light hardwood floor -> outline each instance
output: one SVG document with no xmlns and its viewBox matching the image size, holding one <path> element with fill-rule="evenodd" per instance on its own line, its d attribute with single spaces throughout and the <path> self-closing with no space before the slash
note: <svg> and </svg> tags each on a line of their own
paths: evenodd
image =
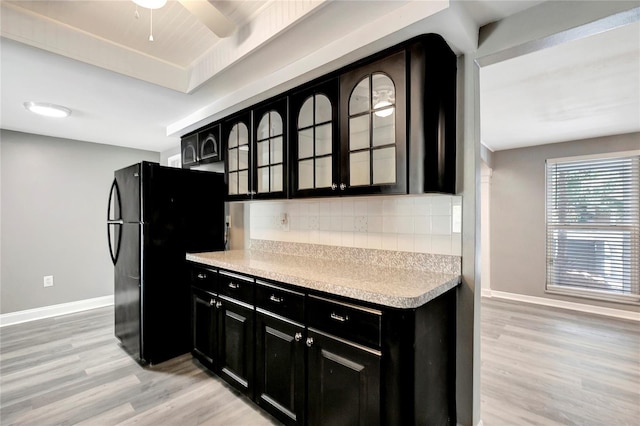
<svg viewBox="0 0 640 426">
<path fill-rule="evenodd" d="M 481 313 L 481 416 L 485 426 L 520 425 L 578 425 L 583 426 L 594 425 L 640 425 L 640 323 L 515 302 L 483 299 Z"/>
<path fill-rule="evenodd" d="M 187 354 L 152 367 L 143 368 L 135 362 L 118 346 L 113 329 L 113 308 L 102 308 L 80 313 L 4 327 L 0 331 L 0 425 L 89 425 L 93 426 L 114 425 L 176 425 L 180 426 L 201 425 L 266 425 L 277 424 L 272 418 L 219 379 L 211 375 Z"/>
<path fill-rule="evenodd" d="M 113 308 L 102 308 L 81 313 L 0 328 L 0 425 L 170 425 L 271 425 L 277 422 L 186 355 L 174 359 L 153 367 L 141 368 L 119 347 L 113 333 Z M 512 302 L 483 299 L 482 308 L 481 386 L 482 418 L 485 426 L 545 425 L 636 425 L 640 416 L 640 331 L 637 323 Z"/>
</svg>

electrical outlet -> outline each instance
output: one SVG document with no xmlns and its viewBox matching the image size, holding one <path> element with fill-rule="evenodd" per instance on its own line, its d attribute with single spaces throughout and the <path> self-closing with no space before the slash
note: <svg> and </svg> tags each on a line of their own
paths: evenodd
<svg viewBox="0 0 640 426">
<path fill-rule="evenodd" d="M 226 217 L 226 225 L 229 227 L 231 227 L 231 217 L 232 216 L 228 215 Z"/>
<path fill-rule="evenodd" d="M 44 276 L 43 283 L 44 281 L 44 287 L 50 287 L 54 285 L 53 276 L 51 275 L 49 276 Z"/>
<path fill-rule="evenodd" d="M 277 216 L 277 220 L 276 218 L 278 228 L 283 231 L 289 231 L 289 221 L 288 214 L 286 213 L 281 213 Z"/>
</svg>

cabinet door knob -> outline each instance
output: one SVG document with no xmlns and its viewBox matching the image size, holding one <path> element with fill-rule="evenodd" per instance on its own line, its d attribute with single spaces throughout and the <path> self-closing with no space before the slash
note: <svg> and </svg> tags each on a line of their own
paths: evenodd
<svg viewBox="0 0 640 426">
<path fill-rule="evenodd" d="M 337 189 L 337 185 L 334 183 L 332 183 L 331 188 L 332 190 L 336 190 Z"/>
<path fill-rule="evenodd" d="M 222 307 L 222 302 L 218 301 L 215 306 L 217 307 L 215 308 L 219 308 L 218 309 Z"/>
<path fill-rule="evenodd" d="M 312 337 L 308 337 L 306 340 L 306 344 L 309 348 L 310 347 L 313 345 L 314 341 Z"/>
<path fill-rule="evenodd" d="M 340 190 L 345 190 L 346 188 L 346 184 L 342 183 L 340 185 Z"/>
<path fill-rule="evenodd" d="M 302 334 L 301 332 L 297 332 L 294 336 L 295 341 L 298 342 L 302 340 Z"/>
</svg>

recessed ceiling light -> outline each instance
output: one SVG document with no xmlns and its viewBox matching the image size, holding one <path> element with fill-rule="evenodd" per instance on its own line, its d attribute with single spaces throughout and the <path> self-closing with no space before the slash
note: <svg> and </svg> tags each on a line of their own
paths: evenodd
<svg viewBox="0 0 640 426">
<path fill-rule="evenodd" d="M 68 108 L 54 104 L 38 102 L 25 102 L 24 107 L 28 110 L 32 112 L 43 116 L 61 118 L 69 116 L 71 114 L 71 110 Z"/>
</svg>

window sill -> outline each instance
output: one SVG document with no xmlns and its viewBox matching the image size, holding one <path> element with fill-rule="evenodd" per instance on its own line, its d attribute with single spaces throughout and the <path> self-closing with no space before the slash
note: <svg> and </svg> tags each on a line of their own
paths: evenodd
<svg viewBox="0 0 640 426">
<path fill-rule="evenodd" d="M 623 295 L 613 294 L 601 291 L 584 289 L 576 289 L 559 286 L 548 285 L 545 291 L 546 294 L 550 294 L 575 297 L 607 302 L 631 305 L 640 305 L 640 295 Z"/>
</svg>

